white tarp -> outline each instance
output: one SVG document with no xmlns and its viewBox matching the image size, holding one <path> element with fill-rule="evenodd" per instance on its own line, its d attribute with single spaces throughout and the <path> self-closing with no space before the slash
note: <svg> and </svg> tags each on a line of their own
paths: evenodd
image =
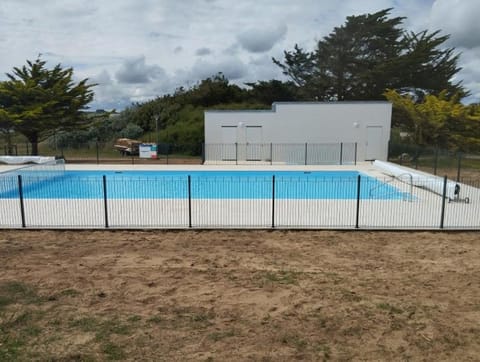
<svg viewBox="0 0 480 362">
<path fill-rule="evenodd" d="M 53 161 L 55 160 L 55 157 L 39 156 L 0 156 L 0 162 L 2 162 L 8 164 L 16 164 L 35 163 L 40 164 Z"/>
<path fill-rule="evenodd" d="M 407 175 L 410 175 L 413 185 L 416 186 L 428 189 L 440 195 L 443 195 L 444 179 L 441 177 L 435 176 L 422 172 L 388 162 L 375 160 L 373 165 L 388 174 L 395 177 Z M 447 180 L 446 195 L 449 199 L 454 199 L 456 189 L 459 193 L 459 185 L 453 181 Z"/>
</svg>

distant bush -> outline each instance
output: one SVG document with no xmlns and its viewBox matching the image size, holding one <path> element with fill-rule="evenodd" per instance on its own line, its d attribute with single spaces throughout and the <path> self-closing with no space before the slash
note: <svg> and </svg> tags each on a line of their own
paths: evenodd
<svg viewBox="0 0 480 362">
<path fill-rule="evenodd" d="M 141 127 L 133 123 L 129 123 L 129 124 L 119 132 L 119 136 L 123 138 L 126 138 L 135 139 L 139 138 L 143 135 L 144 131 Z"/>
</svg>

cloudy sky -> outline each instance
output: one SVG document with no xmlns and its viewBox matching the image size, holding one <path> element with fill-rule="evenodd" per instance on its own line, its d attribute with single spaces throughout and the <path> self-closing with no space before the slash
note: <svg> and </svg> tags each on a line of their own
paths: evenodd
<svg viewBox="0 0 480 362">
<path fill-rule="evenodd" d="M 181 86 L 188 87 L 205 78 L 221 72 L 232 82 L 240 85 L 258 80 L 283 79 L 279 68 L 272 63 L 272 57 L 282 59 L 283 50 L 291 50 L 296 43 L 308 50 L 313 50 L 315 43 L 345 21 L 346 16 L 375 12 L 393 6 L 392 16 L 405 16 L 404 28 L 410 30 L 440 30 L 445 34 L 452 34 L 447 46 L 453 46 L 461 53 L 460 64 L 463 68 L 458 77 L 472 94 L 465 103 L 480 100 L 480 0 L 224 0 L 42 0 L 0 0 L 0 81 L 15 66 L 24 65 L 26 59 L 34 60 L 40 53 L 50 66 L 60 63 L 64 66 L 72 66 L 78 79 L 88 78 L 99 85 L 95 88 L 96 98 L 90 107 L 121 110 L 133 102 L 141 102 L 172 91 Z"/>
</svg>

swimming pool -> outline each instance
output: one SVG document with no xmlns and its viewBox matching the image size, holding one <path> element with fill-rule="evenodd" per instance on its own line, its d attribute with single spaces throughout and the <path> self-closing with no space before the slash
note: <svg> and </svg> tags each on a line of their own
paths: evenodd
<svg viewBox="0 0 480 362">
<path fill-rule="evenodd" d="M 339 199 L 348 200 L 357 199 L 360 175 L 360 199 L 405 199 L 405 193 L 390 185 L 360 172 L 354 171 L 64 171 L 53 174 L 24 171 L 21 173 L 23 197 L 27 199 L 101 199 L 105 197 L 109 199 L 270 199 Z M 19 198 L 18 173 L 13 172 L 0 176 L 0 198 Z"/>
</svg>

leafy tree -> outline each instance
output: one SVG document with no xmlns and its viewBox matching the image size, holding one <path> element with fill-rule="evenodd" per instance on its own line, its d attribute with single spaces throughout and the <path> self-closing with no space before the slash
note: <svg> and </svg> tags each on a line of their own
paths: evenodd
<svg viewBox="0 0 480 362">
<path fill-rule="evenodd" d="M 391 9 L 385 9 L 375 13 L 348 17 L 344 25 L 334 28 L 333 32 L 318 42 L 315 50 L 311 53 L 295 45 L 294 51 L 284 51 L 284 62 L 272 59 L 282 70 L 300 89 L 299 93 L 303 99 L 316 100 L 373 100 L 384 99 L 383 93 L 387 89 L 402 89 L 425 94 L 437 94 L 445 88 L 451 94 L 459 93 L 462 97 L 467 93 L 459 83 L 452 83 L 451 79 L 460 70 L 457 66 L 458 57 L 452 48 L 446 49 L 441 48 L 449 36 L 438 36 L 438 32 L 405 33 L 401 27 L 404 17 L 389 18 Z"/>
<path fill-rule="evenodd" d="M 255 102 L 260 102 L 266 105 L 270 105 L 275 102 L 286 101 L 295 101 L 297 98 L 297 93 L 295 85 L 293 82 L 284 82 L 277 80 L 271 80 L 269 81 L 259 81 L 255 83 L 246 83 L 246 85 L 251 87 L 250 94 L 251 99 Z"/>
<path fill-rule="evenodd" d="M 203 80 L 196 85 L 192 89 L 183 92 L 183 104 L 189 103 L 195 106 L 209 107 L 218 104 L 238 102 L 245 98 L 245 91 L 236 85 L 230 84 L 228 79 L 221 73 L 218 74 Z"/>
<path fill-rule="evenodd" d="M 438 94 L 446 89 L 448 96 L 455 96 L 464 97 L 469 94 L 463 87 L 460 82 L 452 83 L 453 76 L 461 70 L 457 65 L 459 54 L 455 54 L 454 48 L 439 49 L 448 39 L 450 35 L 438 36 L 439 30 L 429 34 L 426 30 L 417 33 L 405 33 L 403 41 L 406 48 L 397 62 L 400 69 L 405 71 L 397 74 L 397 89 L 415 94 L 416 100 L 421 100 L 426 94 Z"/>
<path fill-rule="evenodd" d="M 445 148 L 464 151 L 473 150 L 478 150 L 480 146 L 480 108 L 476 105 L 464 105 L 459 102 L 459 96 L 449 96 L 447 90 L 442 91 L 438 96 L 432 95 L 426 95 L 421 102 L 417 102 L 411 95 L 402 95 L 394 90 L 388 90 L 385 94 L 387 99 L 393 103 L 394 111 L 394 124 L 400 124 L 396 118 L 398 111 L 402 116 L 402 120 L 405 120 L 405 115 L 409 119 L 408 123 L 404 124 L 404 130 L 408 131 L 416 144 L 425 145 L 433 145 Z"/>
<path fill-rule="evenodd" d="M 123 128 L 120 132 L 120 136 L 124 138 L 128 138 L 133 139 L 139 138 L 144 132 L 144 130 L 139 126 L 133 123 L 128 123 L 125 128 Z"/>
<path fill-rule="evenodd" d="M 27 60 L 27 64 L 20 68 L 15 67 L 12 73 L 7 73 L 8 80 L 2 83 L 0 89 L 0 107 L 3 117 L 9 119 L 14 129 L 24 135 L 32 145 L 32 155 L 38 155 L 38 143 L 58 130 L 73 130 L 86 123 L 87 119 L 82 112 L 93 98 L 92 84 L 87 84 L 88 79 L 81 80 L 78 84 L 73 81 L 73 68 L 64 68 L 59 64 L 52 69 L 47 69 L 45 61 L 38 58 L 33 62 Z"/>
<path fill-rule="evenodd" d="M 173 94 L 169 94 L 141 104 L 135 104 L 123 111 L 119 117 L 123 122 L 135 124 L 147 132 L 159 131 L 155 136 L 158 141 L 175 144 L 187 144 L 193 146 L 183 151 L 197 155 L 202 150 L 199 146 L 203 141 L 203 113 L 206 107 L 211 108 L 221 105 L 227 107 L 232 104 L 238 104 L 248 99 L 249 93 L 236 85 L 230 84 L 223 74 L 218 74 L 203 80 L 189 89 L 179 88 Z"/>
<path fill-rule="evenodd" d="M 317 70 L 316 69 L 316 64 L 313 53 L 310 53 L 304 50 L 295 44 L 293 51 L 284 51 L 284 64 L 272 57 L 273 62 L 281 68 L 284 75 L 288 76 L 297 88 L 296 92 L 301 100 L 314 100 L 318 98 L 319 91 L 318 90 L 318 77 L 316 77 Z"/>
</svg>

